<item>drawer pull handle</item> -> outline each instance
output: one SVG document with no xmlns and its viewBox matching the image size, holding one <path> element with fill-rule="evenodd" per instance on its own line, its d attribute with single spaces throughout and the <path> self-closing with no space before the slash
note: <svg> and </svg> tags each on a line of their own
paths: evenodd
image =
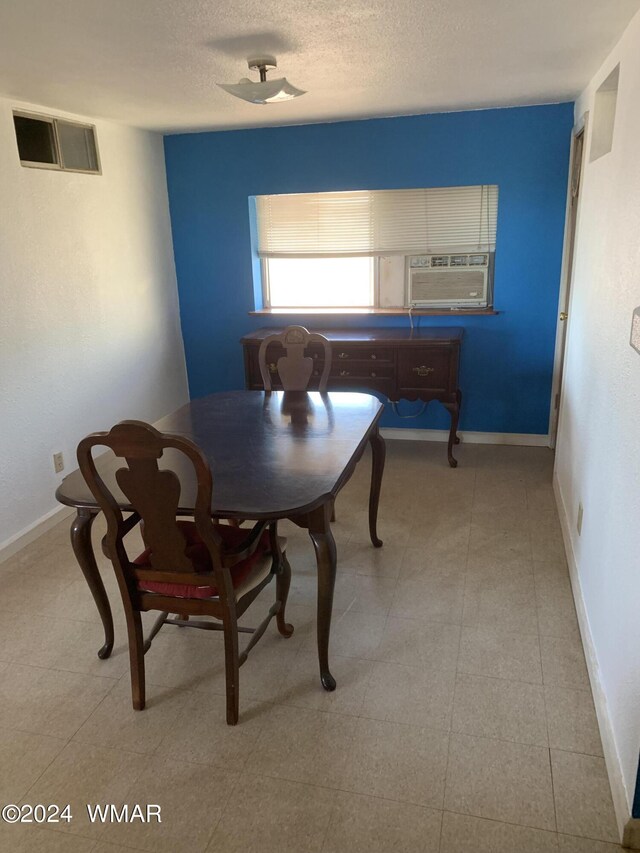
<svg viewBox="0 0 640 853">
<path fill-rule="evenodd" d="M 376 360 L 377 358 L 376 354 L 374 353 L 372 353 L 370 357 L 371 359 Z"/>
<path fill-rule="evenodd" d="M 274 362 L 268 364 L 268 368 L 270 372 L 270 373 L 275 374 L 277 373 L 277 364 Z"/>
<path fill-rule="evenodd" d="M 341 377 L 350 375 L 350 372 L 346 370 L 341 370 L 339 374 Z"/>
<path fill-rule="evenodd" d="M 374 378 L 375 378 L 377 374 L 376 373 L 372 371 L 370 374 L 371 377 Z"/>
<path fill-rule="evenodd" d="M 424 366 L 426 365 L 420 365 L 422 366 L 412 368 L 413 372 L 417 373 L 420 376 L 426 376 L 434 372 L 436 368 Z"/>
<path fill-rule="evenodd" d="M 341 359 L 347 359 L 349 358 L 349 354 L 344 352 L 342 352 L 338 354 L 338 358 Z"/>
<path fill-rule="evenodd" d="M 316 359 L 318 358 L 318 354 L 316 353 L 314 353 L 312 357 L 314 358 L 312 359 Z"/>
</svg>

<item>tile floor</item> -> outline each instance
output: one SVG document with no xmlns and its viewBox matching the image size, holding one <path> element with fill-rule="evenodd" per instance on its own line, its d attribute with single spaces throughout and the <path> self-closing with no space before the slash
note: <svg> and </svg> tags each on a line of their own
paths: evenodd
<svg viewBox="0 0 640 853">
<path fill-rule="evenodd" d="M 368 458 L 339 497 L 335 530 L 339 556 L 331 650 L 338 690 L 328 695 L 319 686 L 314 639 L 315 573 L 312 549 L 306 534 L 284 523 L 294 575 L 288 615 L 296 630 L 286 641 L 272 627 L 241 670 L 241 722 L 235 729 L 225 725 L 221 636 L 166 627 L 147 656 L 148 706 L 141 714 L 131 710 L 123 621 L 109 564 L 101 563 L 116 613 L 116 649 L 108 662 L 96 659 L 102 628 L 68 543 L 67 521 L 0 566 L 0 801 L 71 804 L 75 821 L 45 828 L 0 825 L 0 849 L 20 853 L 116 853 L 120 851 L 303 853 L 608 853 L 618 850 L 612 805 L 551 488 L 552 453 L 544 448 L 460 446 L 458 470 L 448 469 L 442 444 L 389 442 L 379 527 L 386 546 L 374 551 L 367 534 Z M 85 802 L 161 804 L 161 826 L 92 825 L 83 815 Z M 259 610 L 272 596 L 268 588 L 252 609 Z"/>
</svg>

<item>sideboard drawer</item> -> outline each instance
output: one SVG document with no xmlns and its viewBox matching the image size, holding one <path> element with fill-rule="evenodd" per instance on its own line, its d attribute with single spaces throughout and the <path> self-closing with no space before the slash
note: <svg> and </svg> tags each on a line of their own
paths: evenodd
<svg viewBox="0 0 640 853">
<path fill-rule="evenodd" d="M 360 360 L 356 361 L 348 361 L 332 362 L 330 375 L 331 379 L 338 377 L 367 378 L 392 378 L 394 374 L 394 367 L 392 363 L 364 361 Z"/>
<path fill-rule="evenodd" d="M 398 385 L 400 392 L 406 391 L 411 392 L 426 390 L 436 393 L 446 392 L 452 389 L 452 365 L 452 349 L 433 347 L 414 347 L 400 350 L 398 360 Z"/>
<path fill-rule="evenodd" d="M 266 351 L 266 358 L 267 362 L 277 362 L 278 359 L 286 355 L 286 350 L 279 343 L 275 342 L 268 345 Z M 324 351 L 323 347 L 316 344 L 312 344 L 305 350 L 305 355 L 315 360 L 324 360 Z M 258 364 L 257 358 L 260 347 L 253 347 L 255 353 L 256 363 Z"/>
<path fill-rule="evenodd" d="M 332 357 L 333 362 L 340 362 L 358 360 L 372 362 L 382 362 L 393 363 L 394 359 L 394 350 L 390 348 L 379 347 L 374 345 L 370 346 L 352 347 L 342 345 L 334 346 Z"/>
</svg>

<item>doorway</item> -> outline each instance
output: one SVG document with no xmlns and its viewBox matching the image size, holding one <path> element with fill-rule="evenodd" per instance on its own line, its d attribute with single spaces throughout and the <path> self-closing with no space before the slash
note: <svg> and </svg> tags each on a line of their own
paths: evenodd
<svg viewBox="0 0 640 853">
<path fill-rule="evenodd" d="M 570 292 L 574 265 L 575 243 L 585 144 L 586 120 L 574 129 L 570 162 L 570 176 L 565 237 L 565 254 L 563 264 L 563 272 L 558 307 L 558 316 L 549 431 L 549 446 L 555 448 L 557 436 L 567 331 L 569 319 Z"/>
</svg>

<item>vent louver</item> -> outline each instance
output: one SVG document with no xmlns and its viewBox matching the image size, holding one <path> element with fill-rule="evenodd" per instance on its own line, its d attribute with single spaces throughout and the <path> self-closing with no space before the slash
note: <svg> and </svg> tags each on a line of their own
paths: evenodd
<svg viewBox="0 0 640 853">
<path fill-rule="evenodd" d="M 488 254 L 457 254 L 455 255 L 438 255 L 412 256 L 406 258 L 407 279 L 406 307 L 487 307 L 489 259 Z"/>
</svg>

